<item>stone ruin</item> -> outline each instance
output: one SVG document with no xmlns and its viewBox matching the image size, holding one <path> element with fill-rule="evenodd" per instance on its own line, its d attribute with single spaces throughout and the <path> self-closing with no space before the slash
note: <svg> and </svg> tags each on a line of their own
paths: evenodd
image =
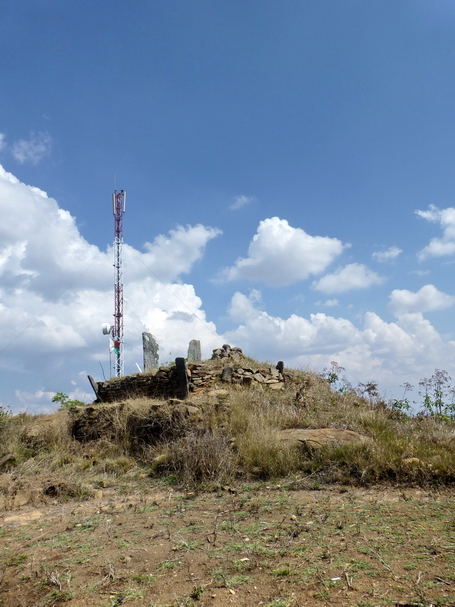
<svg viewBox="0 0 455 607">
<path fill-rule="evenodd" d="M 228 358 L 234 359 L 234 360 L 244 356 L 242 349 L 238 347 L 231 348 L 230 344 L 225 344 L 220 348 L 213 349 L 213 353 L 211 359 L 214 360 Z"/>
<path fill-rule="evenodd" d="M 184 399 L 191 393 L 197 393 L 210 388 L 218 382 L 240 385 L 245 387 L 259 384 L 275 390 L 284 388 L 284 382 L 291 377 L 284 372 L 284 364 L 280 360 L 276 367 L 264 365 L 257 369 L 251 368 L 246 362 L 242 363 L 242 359 L 246 358 L 241 349 L 224 344 L 221 348 L 214 348 L 211 361 L 223 360 L 226 364 L 222 368 L 200 362 L 190 362 L 181 357 L 175 359 L 175 364 L 161 367 L 144 373 L 130 375 L 101 382 L 97 382 L 89 375 L 89 380 L 96 395 L 96 402 L 110 403 L 130 398 L 146 397 L 151 398 L 173 398 Z M 198 358 L 200 351 L 200 343 L 194 339 L 190 344 L 191 355 L 190 359 Z M 153 339 L 148 338 L 147 344 L 153 343 Z"/>
</svg>

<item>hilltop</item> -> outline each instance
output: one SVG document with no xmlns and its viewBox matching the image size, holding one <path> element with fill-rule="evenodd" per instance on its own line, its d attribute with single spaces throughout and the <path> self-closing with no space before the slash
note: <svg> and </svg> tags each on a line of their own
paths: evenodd
<svg viewBox="0 0 455 607">
<path fill-rule="evenodd" d="M 192 387 L 186 399 L 138 397 L 63 409 L 50 416 L 10 415 L 5 410 L 0 418 L 0 495 L 2 575 L 0 605 L 113 605 L 130 604 L 153 606 L 236 605 L 267 605 L 271 607 L 330 604 L 368 606 L 387 604 L 448 605 L 455 601 L 453 567 L 455 547 L 451 485 L 455 476 L 455 433 L 452 421 L 439 415 L 412 416 L 387 403 L 366 385 L 363 394 L 341 385 L 333 371 L 322 376 L 310 371 L 276 370 L 276 365 L 243 359 L 208 361 L 188 368 Z M 146 385 L 148 376 L 138 374 L 133 382 Z M 168 378 L 173 368 L 161 369 L 161 378 Z"/>
</svg>

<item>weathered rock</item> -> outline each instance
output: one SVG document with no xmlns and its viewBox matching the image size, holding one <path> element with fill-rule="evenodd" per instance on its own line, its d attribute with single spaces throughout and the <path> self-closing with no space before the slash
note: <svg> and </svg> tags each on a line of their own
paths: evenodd
<svg viewBox="0 0 455 607">
<path fill-rule="evenodd" d="M 15 459 L 16 459 L 14 455 L 10 453 L 11 454 L 7 454 L 0 458 L 0 470 L 10 464 L 12 465 L 15 461 Z"/>
<path fill-rule="evenodd" d="M 199 340 L 191 340 L 189 344 L 188 353 L 188 362 L 191 363 L 200 362 L 201 360 L 201 345 Z"/>
<path fill-rule="evenodd" d="M 241 348 L 237 347 L 232 347 L 228 344 L 224 344 L 221 348 L 217 348 L 213 350 L 212 359 L 213 360 L 225 358 L 230 358 L 234 360 L 239 360 L 243 356 L 243 352 Z"/>
<path fill-rule="evenodd" d="M 144 372 L 152 370 L 157 369 L 159 365 L 159 345 L 157 340 L 151 333 L 147 332 L 142 332 L 143 354 L 143 368 Z"/>
<path fill-rule="evenodd" d="M 227 366 L 223 368 L 221 376 L 221 380 L 224 382 L 228 383 L 232 381 L 233 370 L 231 366 Z"/>
<path fill-rule="evenodd" d="M 33 492 L 30 490 L 19 490 L 12 498 L 12 502 L 14 506 L 14 507 L 18 507 L 23 506 L 28 504 L 32 501 L 33 497 Z"/>
<path fill-rule="evenodd" d="M 179 398 L 184 399 L 188 395 L 189 391 L 189 385 L 187 372 L 185 359 L 181 357 L 177 357 L 175 360 L 177 372 L 178 386 L 178 390 L 177 394 Z"/>
<path fill-rule="evenodd" d="M 295 447 L 303 447 L 307 449 L 314 450 L 319 449 L 325 446 L 332 446 L 357 443 L 362 444 L 370 442 L 370 438 L 353 431 L 334 428 L 323 428 L 319 429 L 290 429 L 279 431 L 278 436 L 281 441 Z"/>
<path fill-rule="evenodd" d="M 96 381 L 94 380 L 92 376 L 88 375 L 88 378 L 92 388 L 95 394 L 96 398 L 98 398 L 98 385 Z"/>
</svg>

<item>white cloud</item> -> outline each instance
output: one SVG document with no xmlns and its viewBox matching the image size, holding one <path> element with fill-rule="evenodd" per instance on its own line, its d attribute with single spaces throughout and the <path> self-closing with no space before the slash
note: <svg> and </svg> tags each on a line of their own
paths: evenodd
<svg viewBox="0 0 455 607">
<path fill-rule="evenodd" d="M 431 222 L 438 222 L 443 230 L 443 234 L 442 238 L 434 238 L 430 240 L 430 243 L 419 252 L 418 256 L 419 262 L 431 257 L 437 257 L 455 254 L 455 208 L 450 207 L 445 209 L 440 209 L 434 205 L 430 205 L 427 211 L 416 210 L 416 214 L 421 217 Z"/>
<path fill-rule="evenodd" d="M 388 323 L 372 312 L 364 314 L 362 326 L 358 327 L 348 320 L 320 313 L 310 315 L 309 319 L 293 315 L 286 319 L 272 316 L 257 306 L 249 297 L 237 292 L 232 299 L 229 312 L 239 326 L 224 336 L 228 343 L 239 345 L 251 356 L 264 359 L 264 353 L 268 352 L 268 358 L 282 359 L 289 367 L 323 369 L 333 359 L 346 368 L 348 377 L 353 384 L 373 380 L 378 382 L 381 390 L 395 391 L 396 397 L 399 385 L 406 381 L 415 384 L 423 377 L 433 372 L 435 368 L 451 368 L 455 363 L 455 343 L 443 339 L 427 319 L 417 312 L 401 315 L 396 322 Z"/>
<path fill-rule="evenodd" d="M 240 196 L 236 196 L 234 201 L 229 207 L 230 210 L 236 210 L 251 203 L 255 200 L 255 198 L 251 196 L 239 195 Z"/>
<path fill-rule="evenodd" d="M 396 246 L 393 246 L 383 251 L 378 251 L 373 253 L 372 256 L 373 260 L 380 262 L 385 262 L 390 261 L 396 258 L 402 253 L 402 249 Z"/>
<path fill-rule="evenodd" d="M 2 335 L 0 350 L 0 368 L 4 396 L 7 384 L 20 378 L 21 392 L 30 396 L 14 396 L 16 405 L 39 408 L 50 391 L 68 391 L 60 382 L 76 381 L 79 390 L 81 368 L 94 375 L 100 374 L 99 361 L 106 361 L 108 354 L 108 340 L 101 334 L 101 323 L 113 321 L 113 248 L 103 251 L 85 241 L 78 231 L 74 218 L 43 191 L 23 184 L 0 166 L 0 209 L 8 221 L 0 223 L 0 328 Z M 160 342 L 162 359 L 170 360 L 169 354 L 185 356 L 189 341 L 194 338 L 201 339 L 206 357 L 223 339 L 216 336 L 215 326 L 206 320 L 201 301 L 191 284 L 181 284 L 178 277 L 191 271 L 193 264 L 200 260 L 208 242 L 219 234 L 219 230 L 199 225 L 176 228 L 146 244 L 144 253 L 124 245 L 125 303 L 125 357 L 134 367 L 127 372 L 135 372 L 135 361 L 142 365 L 141 333 L 145 330 L 151 331 Z M 38 387 L 21 386 L 33 375 L 37 377 Z"/>
<path fill-rule="evenodd" d="M 284 360 L 287 365 L 321 369 L 334 360 L 345 367 L 352 382 L 377 380 L 381 388 L 396 387 L 405 381 L 415 382 L 437 369 L 455 366 L 455 344 L 442 338 L 422 313 L 453 305 L 453 298 L 428 285 L 416 293 L 396 290 L 391 294 L 390 305 L 398 320 L 389 324 L 372 312 L 365 314 L 361 327 L 347 319 L 319 313 L 306 318 L 295 315 L 283 319 L 265 312 L 259 290 L 252 289 L 248 296 L 238 292 L 232 298 L 229 311 L 235 328 L 223 336 L 217 336 L 215 324 L 207 321 L 202 302 L 192 285 L 180 281 L 203 256 L 205 248 L 220 232 L 215 228 L 197 225 L 176 228 L 150 241 L 142 252 L 124 245 L 125 296 L 125 356 L 127 373 L 136 372 L 136 362 L 142 367 L 141 331 L 151 331 L 159 341 L 161 363 L 185 355 L 190 339 L 201 339 L 204 357 L 209 358 L 212 348 L 226 342 L 242 347 L 247 354 L 262 359 Z M 105 252 L 84 240 L 77 228 L 75 219 L 43 191 L 26 185 L 0 167 L 0 210 L 8 220 L 0 223 L 0 379 L 2 383 L 2 405 L 35 412 L 53 409 L 50 399 L 58 390 L 83 401 L 91 393 L 86 377 L 87 372 L 101 380 L 100 362 L 108 373 L 108 338 L 101 333 L 101 323 L 113 321 L 113 254 L 111 246 Z M 287 222 L 274 218 L 261 223 L 247 258 L 257 263 L 247 271 L 266 282 L 267 270 L 272 265 L 271 284 L 281 284 L 277 275 L 287 259 L 286 284 L 322 270 L 346 246 L 336 239 L 307 236 L 304 231 L 290 227 Z M 359 272 L 364 287 L 367 270 Z M 241 274 L 242 264 L 230 269 Z M 335 305 L 336 299 L 328 299 L 324 305 Z"/>
<path fill-rule="evenodd" d="M 249 246 L 248 257 L 238 259 L 232 267 L 225 269 L 222 275 L 226 280 L 249 280 L 261 282 L 267 285 L 276 287 L 290 285 L 306 279 L 312 274 L 322 273 L 330 263 L 349 245 L 345 245 L 339 240 L 335 238 L 316 236 L 311 236 L 300 228 L 293 228 L 288 222 L 277 217 L 273 217 L 264 220 L 259 223 L 258 229 Z"/>
<path fill-rule="evenodd" d="M 48 414 L 55 412 L 59 405 L 51 402 L 56 392 L 47 392 L 42 390 L 38 390 L 33 393 L 25 391 L 17 390 L 16 389 L 15 394 L 17 400 L 21 405 L 23 410 L 31 412 L 37 409 L 37 405 L 41 413 Z"/>
<path fill-rule="evenodd" d="M 179 275 L 189 273 L 194 263 L 202 258 L 206 245 L 209 241 L 222 233 L 219 229 L 199 225 L 183 227 L 179 226 L 169 232 L 169 236 L 160 235 L 151 243 L 146 243 L 145 247 L 147 252 L 139 257 L 141 263 L 145 265 L 157 275 L 160 280 L 167 281 L 175 280 Z"/>
<path fill-rule="evenodd" d="M 419 276 L 424 276 L 430 274 L 430 270 L 414 270 L 409 273 L 411 274 L 415 274 Z"/>
<path fill-rule="evenodd" d="M 367 288 L 376 284 L 380 284 L 384 282 L 384 278 L 380 276 L 363 264 L 353 263 L 340 268 L 333 273 L 323 276 L 319 281 L 315 281 L 312 286 L 317 290 L 327 293 L 339 293 L 354 289 L 360 289 Z"/>
<path fill-rule="evenodd" d="M 434 285 L 428 284 L 421 288 L 418 292 L 414 293 L 408 290 L 395 290 L 391 293 L 388 307 L 394 316 L 399 317 L 405 314 L 432 311 L 445 309 L 455 304 L 455 297 L 439 291 Z"/>
<path fill-rule="evenodd" d="M 329 299 L 324 302 L 317 302 L 319 303 L 325 307 L 335 307 L 339 305 L 339 300 L 334 298 L 333 299 Z"/>
<path fill-rule="evenodd" d="M 29 140 L 19 140 L 13 144 L 12 151 L 14 158 L 21 164 L 28 162 L 35 165 L 38 164 L 41 159 L 50 153 L 52 142 L 50 135 L 46 132 L 40 132 L 37 134 L 31 133 Z"/>
<path fill-rule="evenodd" d="M 5 135 L 2 133 L 0 133 L 0 150 L 4 149 L 6 146 Z"/>
</svg>

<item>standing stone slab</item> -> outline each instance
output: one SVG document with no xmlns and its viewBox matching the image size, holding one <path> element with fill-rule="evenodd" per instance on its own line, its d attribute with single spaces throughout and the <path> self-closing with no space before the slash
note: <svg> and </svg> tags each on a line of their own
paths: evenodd
<svg viewBox="0 0 455 607">
<path fill-rule="evenodd" d="M 177 357 L 175 360 L 178 382 L 178 392 L 177 397 L 183 400 L 188 396 L 189 390 L 189 383 L 185 359 L 182 357 Z"/>
<path fill-rule="evenodd" d="M 188 362 L 193 363 L 201 362 L 202 358 L 201 357 L 201 345 L 199 340 L 191 340 L 189 344 L 188 353 Z"/>
<path fill-rule="evenodd" d="M 147 332 L 142 332 L 143 354 L 143 368 L 144 372 L 152 370 L 157 369 L 159 365 L 159 345 L 156 339 L 152 334 Z"/>
<path fill-rule="evenodd" d="M 223 382 L 230 383 L 232 380 L 233 368 L 230 366 L 225 366 L 222 370 L 221 379 Z"/>
<path fill-rule="evenodd" d="M 98 399 L 99 395 L 98 394 L 98 385 L 96 381 L 94 380 L 92 376 L 88 375 L 87 378 L 88 376 L 89 381 L 97 399 Z"/>
</svg>

